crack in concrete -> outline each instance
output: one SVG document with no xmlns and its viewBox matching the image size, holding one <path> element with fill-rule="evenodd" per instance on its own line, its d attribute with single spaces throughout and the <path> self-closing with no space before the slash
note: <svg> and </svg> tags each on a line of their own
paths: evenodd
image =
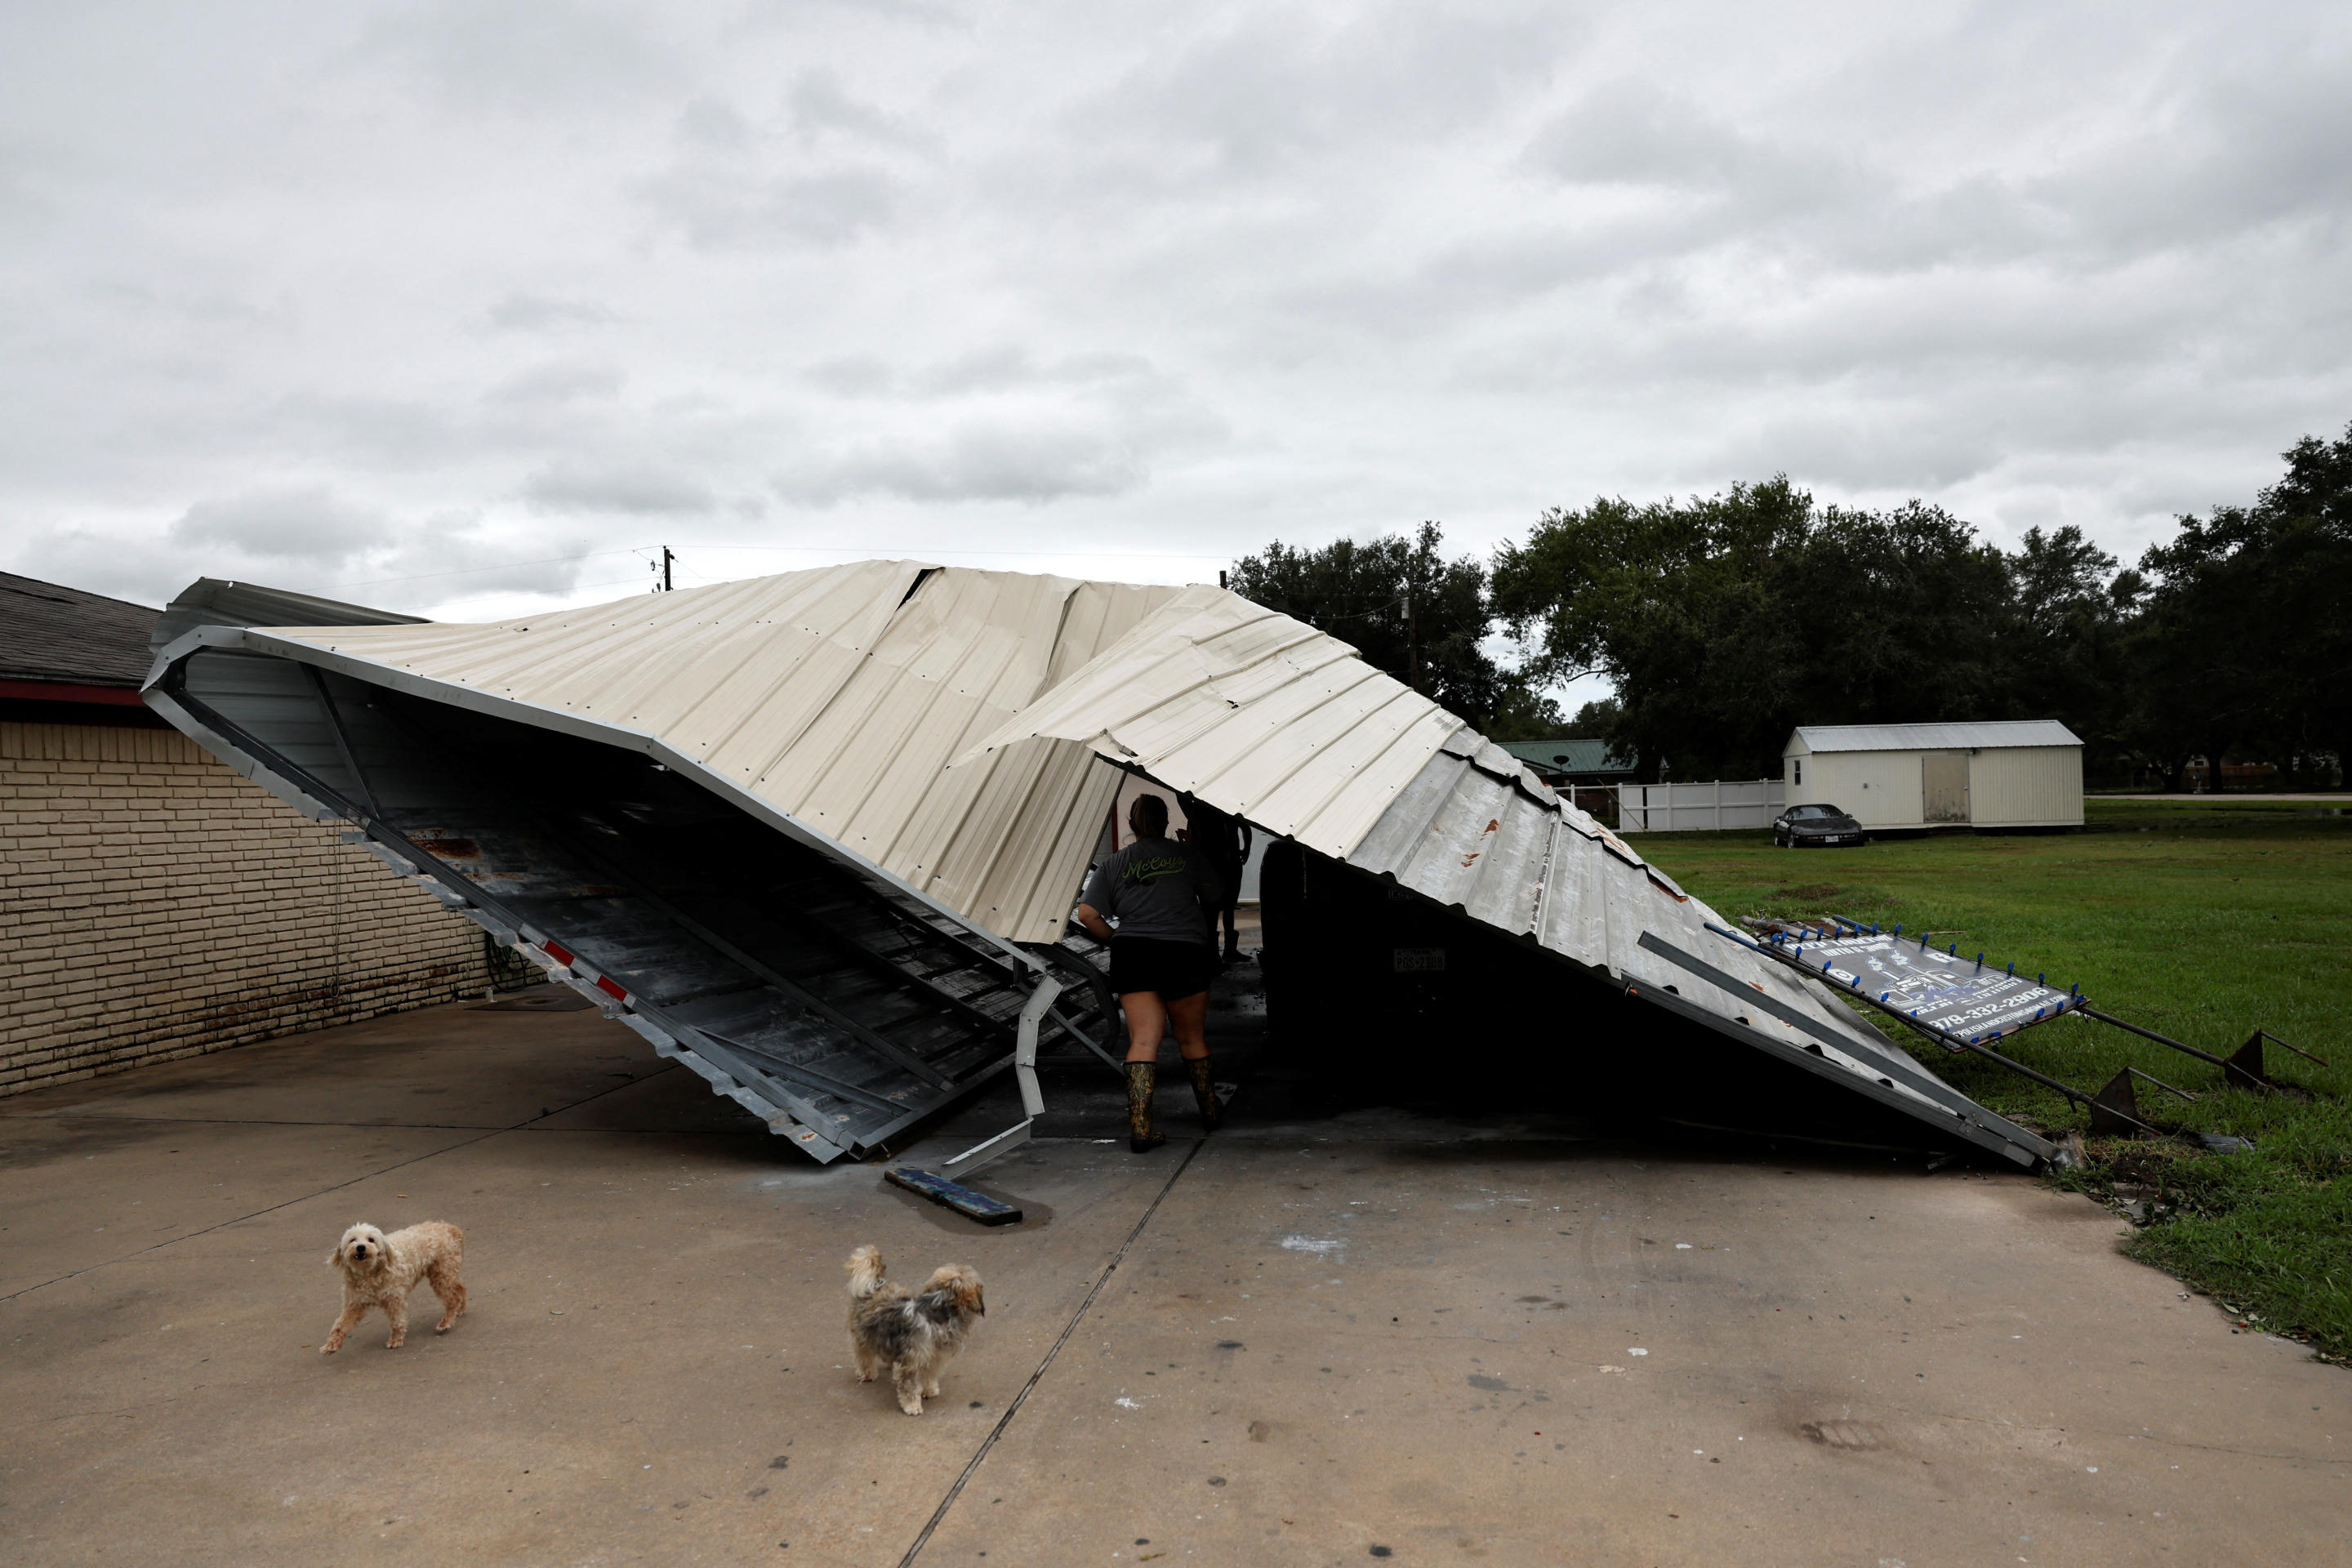
<svg viewBox="0 0 2352 1568">
<path fill-rule="evenodd" d="M 898 1568 L 910 1568 L 971 1479 L 1093 1306 L 1100 1292 L 1205 1142 L 1196 1139 L 1106 1266 L 1062 1331 L 973 1455 L 900 1561 Z"/>
</svg>

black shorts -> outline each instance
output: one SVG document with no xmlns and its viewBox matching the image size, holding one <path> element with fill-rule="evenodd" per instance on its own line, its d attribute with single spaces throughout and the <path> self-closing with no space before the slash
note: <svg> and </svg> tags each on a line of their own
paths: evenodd
<svg viewBox="0 0 2352 1568">
<path fill-rule="evenodd" d="M 1117 995 L 1152 991 L 1170 1002 L 1207 992 L 1217 969 L 1214 951 L 1206 944 L 1183 941 L 1115 935 L 1110 944 L 1109 984 Z"/>
</svg>

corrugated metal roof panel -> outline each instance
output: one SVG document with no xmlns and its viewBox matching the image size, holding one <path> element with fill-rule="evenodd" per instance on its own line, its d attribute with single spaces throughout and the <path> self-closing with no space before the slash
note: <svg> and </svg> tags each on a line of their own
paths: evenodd
<svg viewBox="0 0 2352 1568">
<path fill-rule="evenodd" d="M 1265 622 L 1254 606 L 1193 591 L 1171 603 L 986 743 L 999 748 L 1038 734 L 1084 741 L 1153 777 L 1492 926 L 1612 977 L 1662 992 L 1732 1030 L 1798 1032 L 1744 1000 L 1748 991 L 1768 995 L 1812 1024 L 1804 1047 L 1822 1064 L 1933 1121 L 1948 1113 L 1915 1082 L 1943 1091 L 1913 1065 L 1895 1071 L 1884 1061 L 1887 1047 L 1846 1012 L 1708 927 L 1722 919 L 1545 786 L 1515 756 L 1353 658 L 1342 644 Z M 1410 721 L 1382 748 L 1360 744 L 1369 716 L 1402 706 Z M 1700 959 L 1743 992 L 1726 991 L 1653 950 L 1656 941 Z M 1261 795 L 1260 781 L 1278 773 L 1284 784 Z"/>
<path fill-rule="evenodd" d="M 1817 752 L 1916 750 L 1953 750 L 2082 745 L 2082 742 L 2061 722 L 2054 721 L 1969 721 L 1944 723 L 1798 726 L 1786 751 L 1801 740 L 1809 751 Z"/>
<path fill-rule="evenodd" d="M 1577 852 L 1578 835 L 1564 822 L 1555 830 L 1553 851 L 1546 874 L 1534 935 L 1539 944 L 1590 968 L 1607 968 L 1607 929 L 1604 910 L 1613 858 Z"/>
<path fill-rule="evenodd" d="M 860 563 L 475 626 L 432 624 L 272 629 L 273 637 L 527 705 L 581 716 L 660 742 L 996 933 L 1018 941 L 1055 940 L 1117 786 L 1117 774 L 1071 742 L 1038 742 L 952 770 L 948 764 L 1182 591 L 884 561 Z"/>
<path fill-rule="evenodd" d="M 1360 841 L 1432 755 L 1464 729 L 1460 721 L 1407 686 L 1354 658 L 1349 646 L 1221 589 L 1191 588 L 1178 595 L 970 755 L 1043 736 L 1086 743 L 1101 754 L 1330 855 L 1343 856 Z"/>
</svg>

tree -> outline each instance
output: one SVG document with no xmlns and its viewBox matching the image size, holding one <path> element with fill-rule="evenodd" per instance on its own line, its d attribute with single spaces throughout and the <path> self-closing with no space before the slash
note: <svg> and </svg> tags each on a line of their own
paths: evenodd
<svg viewBox="0 0 2352 1568">
<path fill-rule="evenodd" d="M 1784 647 L 1780 689 L 1789 700 L 1776 710 L 1768 757 L 1774 773 L 1789 731 L 1800 722 L 1905 722 L 2049 716 L 2049 710 L 2018 712 L 2007 642 L 2011 583 L 2000 552 L 1976 540 L 1972 527 L 1938 508 L 1914 501 L 1883 513 L 1830 507 L 1811 518 L 1801 544 L 1772 563 L 1769 588 L 1776 611 L 1797 633 Z"/>
<path fill-rule="evenodd" d="M 1529 675 L 1554 685 L 1595 673 L 1612 680 L 1618 710 L 1603 738 L 1635 761 L 1643 780 L 1654 780 L 1669 756 L 1679 774 L 1696 776 L 1729 757 L 1743 770 L 1766 748 L 1776 757 L 1783 735 L 1766 736 L 1776 717 L 1757 714 L 1759 689 L 1768 692 L 1790 629 L 1772 616 L 1769 583 L 1775 556 L 1802 542 L 1811 499 L 1781 478 L 1706 500 L 1635 506 L 1621 499 L 1601 498 L 1580 511 L 1556 508 L 1540 519 L 1526 543 L 1499 550 L 1494 574 L 1496 608 L 1514 636 L 1536 640 Z"/>
<path fill-rule="evenodd" d="M 1573 718 L 1553 731 L 1553 736 L 1563 739 L 1591 740 L 1610 740 L 1622 715 L 1622 707 L 1614 697 L 1584 703 Z"/>
<path fill-rule="evenodd" d="M 1549 734 L 1560 721 L 1556 704 L 1494 662 L 1483 646 L 1492 624 L 1486 569 L 1475 558 L 1444 559 L 1441 525 L 1425 521 L 1412 539 L 1390 534 L 1366 542 L 1343 539 L 1321 548 L 1296 549 L 1277 541 L 1236 563 L 1228 579 L 1233 591 L 1265 607 L 1288 615 L 1355 647 L 1366 661 L 1412 686 L 1464 720 L 1499 738 Z"/>
<path fill-rule="evenodd" d="M 2131 618 L 2147 587 L 2138 570 L 2116 571 L 2117 561 L 2086 539 L 2077 526 L 2066 525 L 2047 535 L 2030 527 L 2017 553 L 2008 558 L 2011 623 L 2002 640 L 2013 689 L 2008 704 L 2013 712 L 2062 716 L 2085 744 L 2085 772 L 2094 775 L 2109 773 L 2133 759 L 2131 702 Z"/>
<path fill-rule="evenodd" d="M 2352 784 L 2352 423 L 2333 444 L 2305 437 L 2284 455 L 2289 469 L 2280 482 L 2262 493 L 2255 510 L 2265 524 L 2275 563 L 2269 617 L 2288 689 L 2283 697 L 2288 721 L 2278 738 L 2283 747 L 2322 772 L 2329 763 L 2344 768 Z"/>
<path fill-rule="evenodd" d="M 2332 445 L 2306 436 L 2284 454 L 2288 473 L 2248 507 L 2216 507 L 2206 519 L 2182 516 L 2174 538 L 2147 551 L 2140 563 L 2149 591 L 2131 641 L 2134 684 L 2132 738 L 2178 782 L 2191 753 L 2205 755 L 2218 784 L 2222 757 L 2232 749 L 2318 772 L 2341 763 L 2352 743 L 2352 695 L 2345 689 L 2352 660 L 2352 426 Z"/>
<path fill-rule="evenodd" d="M 2027 552 L 2014 561 L 1978 539 L 1969 523 L 1917 500 L 1885 511 L 1814 506 L 1811 497 L 1780 476 L 1710 497 L 1639 506 L 1604 497 L 1583 510 L 1548 511 L 1523 545 L 1504 547 L 1495 566 L 1495 606 L 1514 635 L 1539 638 L 1535 673 L 1552 682 L 1599 672 L 1616 686 L 1618 707 L 1606 737 L 1638 763 L 1643 779 L 1776 775 L 1786 738 L 1796 724 L 2069 716 L 2049 674 L 2086 662 L 2072 642 L 2107 588 L 2099 576 L 2115 564 L 2071 530 L 2030 537 Z"/>
</svg>

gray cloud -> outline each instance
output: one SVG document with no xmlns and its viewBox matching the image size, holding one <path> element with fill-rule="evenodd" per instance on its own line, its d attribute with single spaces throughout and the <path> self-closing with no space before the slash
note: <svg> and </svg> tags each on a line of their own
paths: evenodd
<svg viewBox="0 0 2352 1568">
<path fill-rule="evenodd" d="M 1299 10 L 1252 9 L 1237 23 L 1212 22 L 1194 36 L 1145 54 L 1105 92 L 1078 96 L 1069 113 L 1074 130 L 1124 149 L 1142 149 L 1163 171 L 1182 175 L 1268 175 L 1337 147 L 1453 136 L 1490 121 L 1554 69 L 1559 50 L 1583 26 L 1573 12 L 1553 5 L 1428 6 L 1376 5 L 1329 17 Z"/>
<path fill-rule="evenodd" d="M 1079 353 L 1042 362 L 1021 345 L 1007 343 L 978 348 L 944 361 L 901 366 L 870 354 L 847 356 L 811 365 L 805 374 L 812 384 L 840 395 L 853 397 L 950 398 L 1036 388 L 1095 389 L 1166 384 L 1150 362 L 1139 354 L 1114 353 Z"/>
<path fill-rule="evenodd" d="M 363 554 L 383 533 L 383 514 L 343 501 L 323 484 L 300 484 L 250 491 L 194 504 L 164 531 L 168 542 L 180 547 L 224 550 L 247 557 L 293 563 L 335 564 Z"/>
<path fill-rule="evenodd" d="M 600 363 L 556 363 L 539 366 L 506 380 L 485 394 L 485 402 L 518 407 L 568 405 L 583 400 L 609 399 L 619 395 L 624 380 L 623 373 L 614 365 Z"/>
<path fill-rule="evenodd" d="M 1134 571 L 1194 576 L 1273 536 L 1305 542 L 1442 518 L 1463 550 L 1518 533 L 1544 506 L 1604 493 L 1688 493 L 1783 469 L 1829 500 L 1938 500 L 1998 535 L 2063 519 L 2130 556 L 2181 510 L 2251 495 L 2296 435 L 2341 430 L 2352 399 L 2352 25 L 2315 0 L 2223 12 L 2162 0 L 2132 16 L 2002 3 L 1956 9 L 1375 3 L 1173 12 L 1046 5 L 977 15 L 801 0 L 650 10 L 596 0 L 367 0 L 341 11 L 250 0 L 207 13 L 0 8 L 0 258 L 12 304 L 0 336 L 0 565 L 156 599 L 207 569 L 482 613 L 636 587 L 645 533 L 683 520 L 731 566 L 803 564 L 777 542 L 995 550 L 1028 567 L 1150 548 L 1201 557 Z"/>
<path fill-rule="evenodd" d="M 785 104 L 793 127 L 803 142 L 812 143 L 832 137 L 927 153 L 937 148 L 937 138 L 912 126 L 889 112 L 856 98 L 845 88 L 837 73 L 828 68 L 814 68 L 800 72 L 786 94 Z"/>
<path fill-rule="evenodd" d="M 795 504 L 827 507 L 861 496 L 882 495 L 925 502 L 1021 502 L 1035 505 L 1066 498 L 1111 496 L 1136 489 L 1148 476 L 1134 450 L 1097 432 L 1022 425 L 970 425 L 932 441 L 893 443 L 820 458 L 781 472 L 773 481 L 778 495 Z"/>
<path fill-rule="evenodd" d="M 638 516 L 705 514 L 717 509 L 719 500 L 707 486 L 681 473 L 659 468 L 622 465 L 563 465 L 541 470 L 525 480 L 521 494 L 534 509 L 549 511 L 574 511 Z"/>
<path fill-rule="evenodd" d="M 446 104 L 463 113 L 489 107 L 546 110 L 572 104 L 593 108 L 653 92 L 673 79 L 683 67 L 667 37 L 626 6 L 587 0 L 409 0 L 376 7 L 352 55 L 354 65 L 394 64 L 415 73 Z"/>
<path fill-rule="evenodd" d="M 486 318 L 490 326 L 500 331 L 540 332 L 567 328 L 599 325 L 617 321 L 617 314 L 608 308 L 592 301 L 551 298 L 525 292 L 509 293 L 487 310 Z"/>
<path fill-rule="evenodd" d="M 1818 188 L 1843 160 L 1806 157 L 1763 139 L 1748 137 L 1696 104 L 1645 82 L 1618 81 L 1590 91 L 1542 128 L 1526 149 L 1530 164 L 1570 183 L 1623 185 L 1717 195 L 1738 193 L 1751 202 L 1783 201 Z"/>
<path fill-rule="evenodd" d="M 779 179 L 705 163 L 682 166 L 646 183 L 643 190 L 647 203 L 670 219 L 696 247 L 715 250 L 755 249 L 792 242 L 824 247 L 842 247 L 893 224 L 905 202 L 900 184 L 879 167 L 853 165 Z"/>
</svg>

